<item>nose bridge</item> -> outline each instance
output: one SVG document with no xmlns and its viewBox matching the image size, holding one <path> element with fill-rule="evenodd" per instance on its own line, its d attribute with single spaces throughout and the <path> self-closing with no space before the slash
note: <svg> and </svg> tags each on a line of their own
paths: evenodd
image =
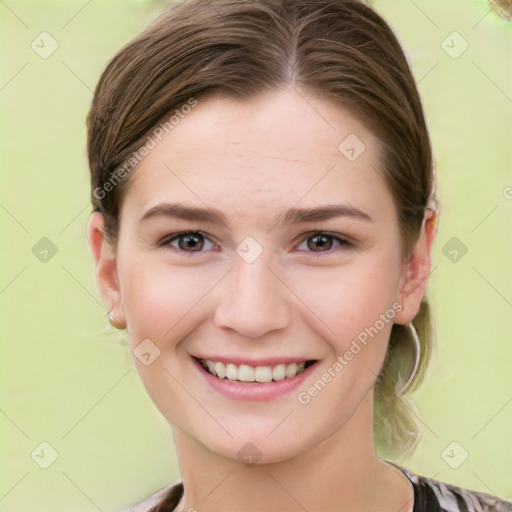
<svg viewBox="0 0 512 512">
<path fill-rule="evenodd" d="M 290 320 L 289 305 L 287 299 L 286 287 L 277 276 L 278 271 L 271 268 L 271 257 L 263 252 L 255 260 L 247 259 L 238 255 L 234 258 L 234 266 L 225 281 L 215 313 L 215 321 L 218 326 L 227 327 L 237 331 L 241 335 L 248 338 L 256 338 L 261 337 L 267 332 L 284 328 L 288 325 Z"/>
</svg>

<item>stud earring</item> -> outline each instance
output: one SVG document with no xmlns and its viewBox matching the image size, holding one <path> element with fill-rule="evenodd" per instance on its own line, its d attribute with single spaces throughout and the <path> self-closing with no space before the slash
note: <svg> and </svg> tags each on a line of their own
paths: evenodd
<svg viewBox="0 0 512 512">
<path fill-rule="evenodd" d="M 112 312 L 108 313 L 108 317 L 107 317 L 110 324 L 115 328 L 120 330 L 125 328 L 125 326 L 116 321 L 113 317 Z"/>
</svg>

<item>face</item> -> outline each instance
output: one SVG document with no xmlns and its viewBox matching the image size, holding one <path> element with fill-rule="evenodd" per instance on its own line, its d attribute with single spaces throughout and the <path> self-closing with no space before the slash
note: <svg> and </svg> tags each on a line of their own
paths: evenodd
<svg viewBox="0 0 512 512">
<path fill-rule="evenodd" d="M 246 102 L 216 97 L 202 101 L 153 148 L 137 167 L 121 207 L 118 246 L 110 257 L 102 256 L 106 269 L 98 274 L 103 295 L 118 320 L 126 323 L 137 369 L 154 403 L 174 427 L 209 451 L 234 459 L 257 447 L 262 462 L 273 462 L 293 457 L 331 438 L 371 432 L 374 381 L 383 361 L 392 324 L 409 321 L 416 306 L 404 300 L 403 289 L 409 275 L 403 259 L 396 208 L 382 176 L 378 141 L 359 121 L 342 108 L 310 95 L 303 97 L 292 91 L 270 92 Z"/>
</svg>

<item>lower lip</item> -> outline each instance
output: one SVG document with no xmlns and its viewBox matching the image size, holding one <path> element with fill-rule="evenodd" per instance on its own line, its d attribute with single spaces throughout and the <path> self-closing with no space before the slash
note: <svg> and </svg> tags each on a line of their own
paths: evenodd
<svg viewBox="0 0 512 512">
<path fill-rule="evenodd" d="M 274 381 L 267 383 L 232 381 L 228 379 L 221 379 L 210 374 L 197 359 L 193 358 L 193 362 L 206 381 L 214 390 L 231 399 L 243 401 L 269 401 L 284 395 L 292 391 L 300 386 L 316 368 L 317 362 L 312 364 L 302 372 L 291 378 L 286 378 L 280 381 Z"/>
</svg>

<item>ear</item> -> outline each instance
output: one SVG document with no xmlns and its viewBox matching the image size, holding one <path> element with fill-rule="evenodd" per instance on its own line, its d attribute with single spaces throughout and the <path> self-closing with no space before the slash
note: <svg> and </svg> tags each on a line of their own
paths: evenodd
<svg viewBox="0 0 512 512">
<path fill-rule="evenodd" d="M 408 259 L 403 263 L 399 286 L 397 303 L 398 301 L 402 306 L 402 310 L 395 315 L 395 323 L 400 324 L 405 324 L 411 321 L 417 314 L 426 290 L 431 266 L 431 248 L 436 234 L 437 214 L 433 209 L 426 209 L 419 237 Z"/>
<path fill-rule="evenodd" d="M 96 281 L 102 299 L 108 310 L 111 323 L 116 327 L 122 329 L 126 328 L 126 321 L 121 301 L 121 296 L 117 272 L 117 264 L 115 247 L 109 242 L 105 235 L 105 225 L 103 215 L 99 212 L 93 212 L 89 219 L 87 230 L 87 236 L 89 243 L 96 265 Z"/>
</svg>

